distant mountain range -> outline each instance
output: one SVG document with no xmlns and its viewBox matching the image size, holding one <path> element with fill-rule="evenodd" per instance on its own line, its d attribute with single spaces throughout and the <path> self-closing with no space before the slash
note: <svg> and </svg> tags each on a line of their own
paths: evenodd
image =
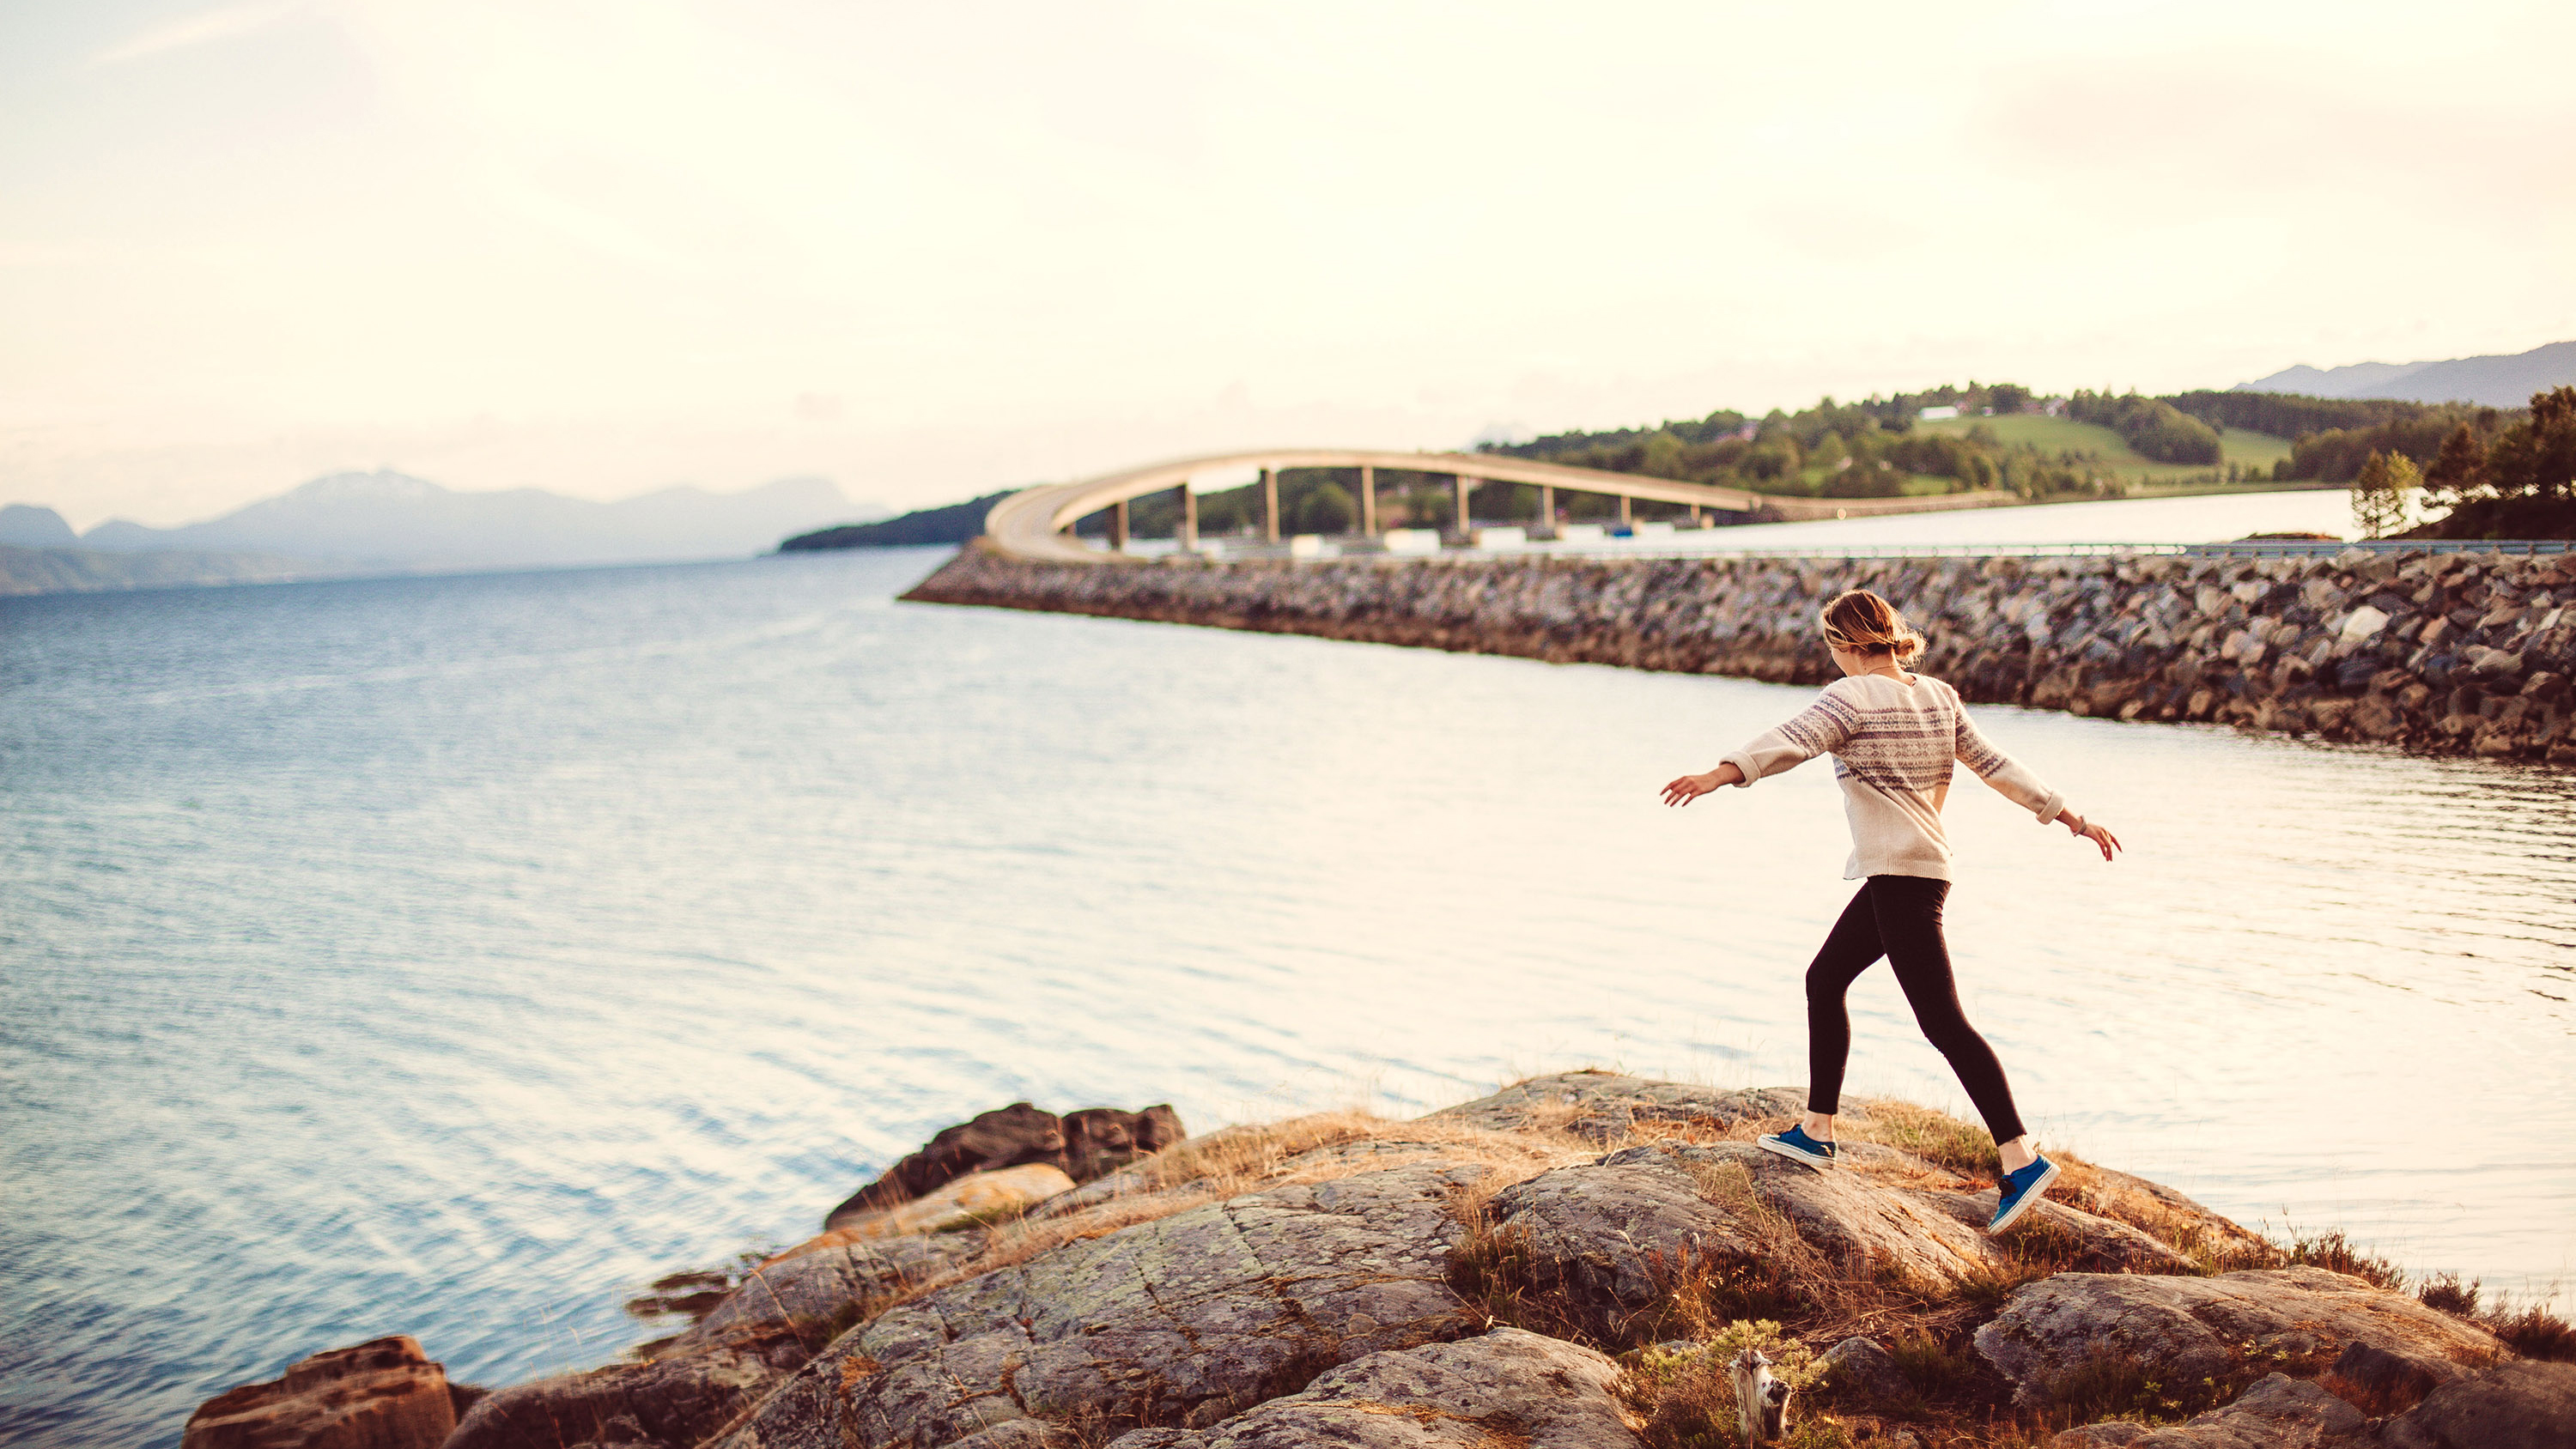
<svg viewBox="0 0 2576 1449">
<path fill-rule="evenodd" d="M 750 556 L 771 550 L 781 537 L 825 524 L 885 514 L 853 505 L 832 481 L 816 478 L 788 479 L 725 495 L 685 485 L 605 504 L 533 489 L 464 493 L 396 472 L 333 474 L 208 521 L 165 529 L 112 519 L 76 536 L 53 509 L 15 503 L 0 511 L 0 545 L 104 552 L 250 552 L 342 566 L 339 570 L 528 567 Z"/>
<path fill-rule="evenodd" d="M 2502 408 L 2526 407 L 2533 393 L 2576 383 L 2576 340 L 2545 345 L 2525 353 L 2400 364 L 2365 362 L 2323 370 L 2303 365 L 2235 386 L 2231 391 L 2299 394 L 2330 398 L 2406 400 L 2429 403 L 2464 401 Z"/>
</svg>

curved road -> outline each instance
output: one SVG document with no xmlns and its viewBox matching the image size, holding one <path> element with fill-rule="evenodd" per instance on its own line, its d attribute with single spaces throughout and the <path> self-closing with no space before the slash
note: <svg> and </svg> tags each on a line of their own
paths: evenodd
<svg viewBox="0 0 2576 1449">
<path fill-rule="evenodd" d="M 1485 454 L 1403 452 L 1359 449 L 1291 448 L 1216 454 L 1157 463 L 1079 482 L 1031 487 L 1005 498 L 988 512 L 984 531 L 993 545 L 1014 556 L 1055 561 L 1108 562 L 1121 557 L 1088 548 L 1066 532 L 1082 517 L 1144 495 L 1183 486 L 1195 475 L 1243 469 L 1366 468 L 1447 474 L 1459 479 L 1535 485 L 1569 492 L 1602 494 L 1743 513 L 1766 509 L 1791 520 L 1972 508 L 2019 502 L 2014 495 L 1993 491 L 1914 498 L 1836 499 L 1790 497 Z"/>
</svg>

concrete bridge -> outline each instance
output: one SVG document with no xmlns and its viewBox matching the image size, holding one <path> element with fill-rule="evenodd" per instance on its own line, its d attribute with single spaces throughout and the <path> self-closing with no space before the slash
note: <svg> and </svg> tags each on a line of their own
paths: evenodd
<svg viewBox="0 0 2576 1449">
<path fill-rule="evenodd" d="M 1999 490 L 1906 498 L 1843 499 L 1794 497 L 1484 454 L 1403 452 L 1359 449 L 1284 448 L 1218 454 L 1162 462 L 1078 482 L 1027 488 L 1000 501 L 987 515 L 984 532 L 994 545 L 1015 557 L 1100 563 L 1123 555 L 1128 537 L 1127 502 L 1155 492 L 1178 489 L 1182 499 L 1181 547 L 1197 547 L 1195 476 L 1258 469 L 1263 493 L 1264 543 L 1281 542 L 1278 478 L 1285 469 L 1356 468 L 1359 472 L 1360 534 L 1371 539 L 1380 534 L 1374 480 L 1378 469 L 1450 475 L 1455 497 L 1455 534 L 1469 534 L 1468 498 L 1474 488 L 1485 482 L 1534 485 L 1540 490 L 1539 519 L 1552 528 L 1557 492 L 1614 496 L 1624 523 L 1636 499 L 1687 506 L 1699 522 L 1713 512 L 1791 520 L 1848 517 L 1993 506 L 2020 500 Z M 1080 519 L 1104 511 L 1109 512 L 1110 555 L 1088 547 L 1069 532 Z"/>
</svg>

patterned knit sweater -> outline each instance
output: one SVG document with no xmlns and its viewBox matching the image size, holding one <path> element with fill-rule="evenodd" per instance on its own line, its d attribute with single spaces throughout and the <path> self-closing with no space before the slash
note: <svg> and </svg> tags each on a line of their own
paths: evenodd
<svg viewBox="0 0 2576 1449">
<path fill-rule="evenodd" d="M 1996 789 L 2049 824 L 2064 809 L 2064 798 L 1988 742 L 1970 721 L 1954 688 L 1938 680 L 1914 674 L 1910 683 L 1874 673 L 1837 679 L 1803 712 L 1725 757 L 1742 772 L 1744 786 L 1825 753 L 1833 754 L 1855 847 L 1844 874 L 1848 880 L 1883 874 L 1949 879 L 1951 855 L 1940 815 L 1955 761 L 1963 763 Z"/>
</svg>

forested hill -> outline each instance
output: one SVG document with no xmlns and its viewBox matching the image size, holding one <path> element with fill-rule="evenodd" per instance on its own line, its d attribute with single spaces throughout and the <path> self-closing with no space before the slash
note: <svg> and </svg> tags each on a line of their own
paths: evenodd
<svg viewBox="0 0 2576 1449">
<path fill-rule="evenodd" d="M 984 518 L 993 506 L 1016 490 L 1004 490 L 960 503 L 915 511 L 875 523 L 836 526 L 788 538 L 779 545 L 780 552 L 936 544 L 960 544 L 982 533 Z"/>
<path fill-rule="evenodd" d="M 2072 399 L 2047 400 L 2017 383 L 1973 383 L 1848 402 L 1827 398 L 1794 414 L 1776 410 L 1758 419 L 1732 410 L 1646 428 L 1558 434 L 1515 445 L 1487 445 L 1484 451 L 1612 471 L 1632 472 L 1780 494 L 1863 497 L 2001 488 L 2032 497 L 2117 494 L 2140 468 L 2207 470 L 2228 482 L 2251 476 L 2252 467 L 2227 455 L 2217 430 L 2160 400 L 2079 393 Z M 1943 415 L 1926 423 L 1926 409 Z"/>
<path fill-rule="evenodd" d="M 2228 481 L 2353 481 L 2373 452 L 2399 453 L 2429 465 L 2448 436 L 2464 425 L 2482 439 L 2498 435 L 2527 413 L 2468 405 L 2205 390 L 2159 397 L 2084 392 L 2049 400 L 2020 385 L 1972 383 L 1847 403 L 1828 398 L 1793 414 L 1776 410 L 1758 419 L 1731 409 L 1649 427 L 1558 434 L 1484 450 L 1521 457 L 1782 493 L 1858 496 L 1937 490 L 1939 478 L 1956 488 L 2003 487 L 2031 496 L 2116 492 L 2144 469 L 2205 468 Z M 2229 433 L 2272 439 L 2268 461 L 2234 445 Z M 1924 410 L 1956 409 L 1956 417 L 1926 423 Z M 2043 424 L 2042 417 L 2086 426 L 2074 429 Z"/>
</svg>

